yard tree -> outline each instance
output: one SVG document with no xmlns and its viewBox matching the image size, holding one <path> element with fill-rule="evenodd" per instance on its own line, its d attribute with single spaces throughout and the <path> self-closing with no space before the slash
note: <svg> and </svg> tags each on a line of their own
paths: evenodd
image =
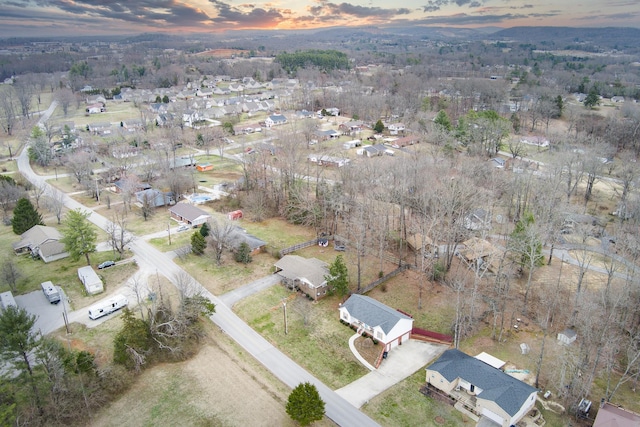
<svg viewBox="0 0 640 427">
<path fill-rule="evenodd" d="M 249 246 L 246 242 L 242 242 L 237 250 L 234 255 L 234 259 L 238 262 L 245 264 L 252 262 L 251 251 Z"/>
<path fill-rule="evenodd" d="M 0 356 L 3 362 L 12 365 L 15 369 L 28 374 L 28 378 L 31 385 L 39 412 L 42 413 L 42 409 L 33 368 L 33 362 L 30 354 L 38 347 L 40 340 L 39 336 L 32 330 L 37 317 L 28 313 L 24 308 L 10 307 L 0 313 Z"/>
<path fill-rule="evenodd" d="M 300 384 L 294 388 L 288 398 L 286 406 L 286 412 L 291 418 L 302 426 L 307 426 L 314 422 L 322 419 L 325 413 L 325 403 L 321 398 L 315 386 L 308 382 Z"/>
<path fill-rule="evenodd" d="M 197 255 L 203 255 L 207 244 L 204 236 L 199 232 L 197 231 L 192 234 L 191 239 L 191 248 L 193 253 Z"/>
<path fill-rule="evenodd" d="M 528 274 L 524 297 L 523 310 L 526 311 L 528 298 L 532 282 L 533 271 L 544 263 L 544 257 L 542 253 L 542 243 L 535 224 L 534 216 L 530 212 L 526 212 L 523 216 L 517 223 L 509 239 L 508 248 L 514 255 L 514 262 L 519 266 L 520 270 L 528 269 Z"/>
<path fill-rule="evenodd" d="M 0 124 L 3 130 L 8 136 L 12 136 L 17 119 L 17 101 L 15 91 L 12 85 L 3 85 L 2 90 L 0 90 Z"/>
<path fill-rule="evenodd" d="M 206 238 L 210 233 L 210 227 L 207 221 L 204 223 L 203 223 L 199 230 L 199 232 L 202 236 Z"/>
<path fill-rule="evenodd" d="M 123 326 L 114 339 L 114 350 L 113 361 L 130 369 L 138 372 L 146 362 L 146 358 L 153 345 L 153 341 L 151 335 L 148 322 L 144 320 L 136 318 L 131 310 L 125 307 L 122 314 Z"/>
<path fill-rule="evenodd" d="M 382 133 L 384 130 L 384 126 L 383 122 L 379 119 L 375 124 L 373 128 L 373 130 L 377 133 Z"/>
<path fill-rule="evenodd" d="M 120 258 L 123 256 L 126 246 L 133 241 L 133 236 L 127 229 L 127 215 L 125 209 L 116 209 L 113 214 L 111 220 L 107 225 L 105 230 L 108 235 L 109 244 L 114 251 L 117 252 Z"/>
<path fill-rule="evenodd" d="M 446 112 L 447 111 L 442 110 L 440 111 L 439 111 L 434 120 L 434 124 L 446 131 L 449 132 L 452 130 L 452 125 L 450 120 Z"/>
<path fill-rule="evenodd" d="M 14 234 L 20 235 L 27 231 L 36 225 L 44 225 L 42 218 L 31 202 L 26 198 L 20 198 L 18 201 L 14 210 L 14 215 L 11 222 Z"/>
<path fill-rule="evenodd" d="M 330 266 L 329 269 L 329 275 L 325 277 L 330 293 L 335 293 L 342 297 L 346 296 L 350 292 L 349 284 L 348 270 L 343 258 L 342 255 L 338 255 Z"/>
<path fill-rule="evenodd" d="M 70 89 L 65 88 L 55 91 L 54 98 L 61 107 L 65 118 L 68 114 L 70 105 L 75 101 L 75 97 Z"/>
<path fill-rule="evenodd" d="M 0 269 L 0 279 L 1 283 L 9 285 L 11 291 L 16 292 L 17 288 L 18 281 L 22 278 L 22 273 L 19 269 L 17 265 L 12 258 L 6 258 Z"/>
<path fill-rule="evenodd" d="M 208 240 L 209 245 L 214 249 L 214 255 L 217 265 L 221 265 L 224 248 L 228 245 L 230 236 L 234 228 L 234 227 L 228 220 L 213 220 L 211 223 L 211 228 Z"/>
<path fill-rule="evenodd" d="M 65 246 L 65 250 L 69 253 L 72 260 L 77 261 L 80 257 L 85 256 L 88 265 L 90 265 L 90 254 L 96 251 L 96 242 L 97 236 L 96 232 L 91 224 L 88 220 L 89 212 L 83 212 L 79 209 L 68 212 L 63 223 L 62 237 L 61 241 Z"/>
<path fill-rule="evenodd" d="M 44 132 L 39 126 L 34 126 L 30 136 L 31 144 L 28 149 L 28 156 L 30 160 L 36 162 L 40 166 L 48 166 L 53 157 L 51 149 Z"/>
<path fill-rule="evenodd" d="M 584 106 L 588 109 L 592 109 L 594 107 L 599 104 L 600 101 L 598 93 L 593 89 L 592 89 L 587 96 L 583 102 Z"/>
<path fill-rule="evenodd" d="M 55 215 L 58 224 L 61 224 L 63 208 L 64 208 L 64 199 L 65 195 L 61 191 L 53 190 L 46 202 L 46 206 L 49 211 Z"/>
</svg>

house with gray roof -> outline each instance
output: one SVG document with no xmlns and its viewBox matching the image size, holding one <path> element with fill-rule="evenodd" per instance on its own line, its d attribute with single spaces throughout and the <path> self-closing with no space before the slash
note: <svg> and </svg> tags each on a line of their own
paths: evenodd
<svg viewBox="0 0 640 427">
<path fill-rule="evenodd" d="M 207 212 L 193 205 L 186 203 L 178 203 L 168 208 L 172 218 L 180 222 L 184 222 L 194 227 L 203 224 L 208 221 L 211 217 Z"/>
<path fill-rule="evenodd" d="M 426 369 L 426 379 L 428 387 L 432 387 L 446 394 L 457 401 L 454 406 L 463 412 L 469 411 L 479 417 L 483 417 L 500 426 L 507 427 L 517 424 L 535 406 L 537 389 L 515 378 L 475 357 L 470 356 L 456 349 L 451 349 L 444 352 L 441 357 Z"/>
<path fill-rule="evenodd" d="M 32 256 L 41 258 L 46 263 L 61 259 L 69 256 L 69 254 L 65 249 L 65 245 L 60 241 L 62 237 L 59 231 L 55 228 L 42 225 L 36 225 L 23 233 L 20 241 L 13 244 L 13 248 L 16 254 L 31 253 Z"/>
<path fill-rule="evenodd" d="M 409 340 L 413 326 L 413 318 L 406 314 L 393 309 L 374 299 L 363 295 L 352 294 L 347 301 L 340 305 L 339 310 L 341 320 L 357 327 L 361 334 L 365 332 L 384 345 L 384 351 L 389 351 L 395 347 Z"/>
<path fill-rule="evenodd" d="M 286 255 L 275 263 L 276 273 L 281 277 L 284 284 L 291 289 L 299 289 L 307 295 L 311 297 L 316 301 L 326 296 L 328 288 L 326 278 L 329 274 L 328 264 L 316 258 L 306 258 L 296 255 Z"/>
<path fill-rule="evenodd" d="M 266 247 L 267 243 L 259 238 L 248 233 L 243 229 L 239 227 L 235 227 L 230 233 L 227 239 L 226 243 L 229 249 L 233 251 L 237 251 L 240 247 L 242 243 L 247 243 L 250 249 L 252 255 L 259 253 Z"/>
</svg>

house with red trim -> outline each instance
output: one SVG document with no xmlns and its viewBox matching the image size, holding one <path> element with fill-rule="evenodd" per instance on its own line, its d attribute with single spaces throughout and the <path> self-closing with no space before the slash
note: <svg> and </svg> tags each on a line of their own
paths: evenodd
<svg viewBox="0 0 640 427">
<path fill-rule="evenodd" d="M 353 294 L 339 307 L 340 319 L 356 327 L 360 333 L 366 333 L 381 343 L 384 347 L 384 351 L 387 352 L 410 339 L 414 319 L 408 315 L 397 310 L 395 310 L 372 298 L 357 294 Z"/>
</svg>

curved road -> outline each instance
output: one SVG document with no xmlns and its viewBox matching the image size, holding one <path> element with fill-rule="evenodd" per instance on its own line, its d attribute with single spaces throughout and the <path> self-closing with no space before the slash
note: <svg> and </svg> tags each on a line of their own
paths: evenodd
<svg viewBox="0 0 640 427">
<path fill-rule="evenodd" d="M 379 425 L 321 382 L 272 345 L 240 319 L 223 301 L 208 291 L 173 261 L 170 257 L 156 249 L 142 239 L 135 239 L 130 245 L 130 249 L 134 254 L 137 262 L 147 264 L 176 285 L 178 277 L 185 274 L 191 277 L 196 290 L 216 305 L 216 313 L 209 318 L 285 384 L 292 388 L 303 382 L 309 382 L 315 385 L 325 403 L 326 415 L 337 424 L 343 426 L 377 426 Z M 48 195 L 58 191 L 46 183 L 45 179 L 35 174 L 30 166 L 27 152 L 28 143 L 17 158 L 18 170 L 35 185 L 46 185 Z M 79 209 L 92 213 L 87 219 L 104 230 L 110 222 L 103 216 L 91 211 L 65 194 L 64 198 L 65 206 L 71 209 Z M 55 101 L 40 119 L 40 123 L 46 122 L 56 108 Z"/>
</svg>

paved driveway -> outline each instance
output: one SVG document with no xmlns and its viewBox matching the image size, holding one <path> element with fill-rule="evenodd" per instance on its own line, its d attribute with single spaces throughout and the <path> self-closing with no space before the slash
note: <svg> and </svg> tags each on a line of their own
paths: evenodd
<svg viewBox="0 0 640 427">
<path fill-rule="evenodd" d="M 410 340 L 389 352 L 387 359 L 385 359 L 377 370 L 371 372 L 346 386 L 335 391 L 355 407 L 359 408 L 374 397 L 423 368 L 430 362 L 438 357 L 449 347 L 444 345 L 428 343 L 414 340 Z"/>
</svg>

